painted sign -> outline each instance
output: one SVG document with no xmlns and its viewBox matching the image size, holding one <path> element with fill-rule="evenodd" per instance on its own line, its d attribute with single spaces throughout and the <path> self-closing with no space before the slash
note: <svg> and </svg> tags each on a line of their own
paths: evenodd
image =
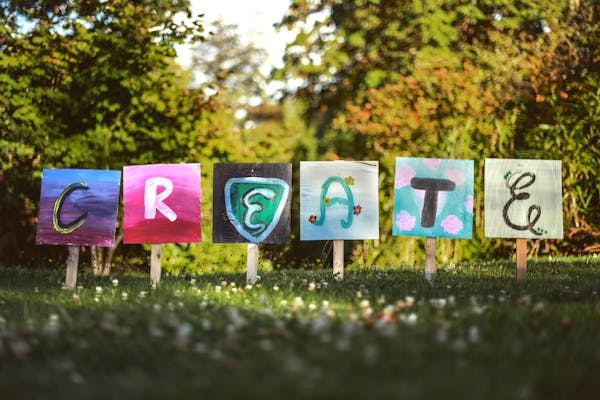
<svg viewBox="0 0 600 400">
<path fill-rule="evenodd" d="M 35 243 L 42 244 L 71 245 L 92 245 L 109 247 L 113 245 L 119 200 L 121 172 L 105 170 L 71 169 L 44 169 L 42 175 L 41 195 L 38 226 Z"/>
<path fill-rule="evenodd" d="M 338 240 L 379 239 L 378 204 L 378 162 L 374 161 L 355 162 L 351 161 L 328 161 L 323 162 L 300 162 L 300 226 L 301 240 Z"/>
<path fill-rule="evenodd" d="M 472 238 L 474 178 L 474 162 L 470 160 L 411 158 L 397 157 L 395 168 L 393 235 L 453 238 Z"/>
<path fill-rule="evenodd" d="M 124 243 L 128 244 L 137 243 L 152 243 L 197 242 L 201 241 L 200 164 L 153 164 L 151 165 L 125 166 L 123 172 L 124 222 Z"/>
<path fill-rule="evenodd" d="M 214 163 L 213 192 L 213 243 L 284 243 L 289 241 L 290 237 L 291 180 L 292 170 L 291 164 L 271 163 Z"/>
<path fill-rule="evenodd" d="M 547 160 L 485 159 L 485 220 L 484 229 L 486 237 L 544 239 L 563 238 L 561 161 Z"/>
</svg>

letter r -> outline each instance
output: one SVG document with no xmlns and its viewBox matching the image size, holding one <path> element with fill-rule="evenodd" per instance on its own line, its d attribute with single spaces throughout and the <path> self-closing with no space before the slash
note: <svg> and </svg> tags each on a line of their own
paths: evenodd
<svg viewBox="0 0 600 400">
<path fill-rule="evenodd" d="M 162 177 L 154 177 L 147 179 L 145 182 L 144 195 L 144 204 L 145 208 L 144 215 L 145 219 L 155 219 L 157 210 L 161 212 L 169 221 L 173 222 L 177 219 L 177 215 L 170 207 L 162 202 L 173 192 L 173 183 L 170 179 Z M 164 190 L 160 193 L 158 193 L 158 186 L 164 187 Z"/>
</svg>

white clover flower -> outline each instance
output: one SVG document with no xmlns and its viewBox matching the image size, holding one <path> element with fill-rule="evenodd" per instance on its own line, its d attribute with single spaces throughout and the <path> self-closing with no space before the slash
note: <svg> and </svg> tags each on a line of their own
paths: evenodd
<svg viewBox="0 0 600 400">
<path fill-rule="evenodd" d="M 383 309 L 382 311 L 385 316 L 389 317 L 393 315 L 395 309 L 393 305 L 386 305 Z"/>
<path fill-rule="evenodd" d="M 316 310 L 317 306 L 313 303 L 310 303 L 308 307 L 309 309 L 309 310 L 313 311 Z"/>
<path fill-rule="evenodd" d="M 447 301 L 445 298 L 440 298 L 438 299 L 430 299 L 429 303 L 436 309 L 440 310 L 446 307 Z"/>
<path fill-rule="evenodd" d="M 314 282 L 310 282 L 308 286 L 308 291 L 315 291 L 316 287 L 315 283 Z"/>
<path fill-rule="evenodd" d="M 359 303 L 359 307 L 362 309 L 365 309 L 369 307 L 370 305 L 370 304 L 369 300 L 364 299 Z"/>
<path fill-rule="evenodd" d="M 325 309 L 329 308 L 330 306 L 330 302 L 327 300 L 323 300 L 322 303 L 322 308 Z"/>
<path fill-rule="evenodd" d="M 274 286 L 273 287 L 274 292 L 275 291 L 279 291 L 279 287 L 276 285 Z"/>
<path fill-rule="evenodd" d="M 416 314 L 414 313 L 412 313 L 407 315 L 405 314 L 404 314 L 400 316 L 400 320 L 406 324 L 406 325 L 413 326 L 416 324 L 418 318 Z"/>
<path fill-rule="evenodd" d="M 139 298 L 145 298 L 147 296 L 148 292 L 146 291 L 140 291 L 140 293 L 138 295 Z"/>
<path fill-rule="evenodd" d="M 96 286 L 95 291 L 98 294 L 102 294 L 103 292 L 103 288 L 100 286 Z"/>
<path fill-rule="evenodd" d="M 468 340 L 473 343 L 479 342 L 480 340 L 480 334 L 479 330 L 477 326 L 471 326 L 468 331 Z"/>
<path fill-rule="evenodd" d="M 249 291 L 252 290 L 253 286 L 251 284 L 247 284 L 245 288 L 245 290 Z"/>
<path fill-rule="evenodd" d="M 110 282 L 112 282 L 113 287 L 117 287 L 119 284 L 119 283 L 118 279 L 114 279 Z"/>
<path fill-rule="evenodd" d="M 126 292 L 122 292 L 121 294 L 121 298 L 124 302 L 125 301 L 128 299 L 128 293 Z"/>
<path fill-rule="evenodd" d="M 288 303 L 287 300 L 284 299 L 280 301 L 280 305 L 283 306 L 287 306 Z"/>
<path fill-rule="evenodd" d="M 415 299 L 413 296 L 406 296 L 405 299 L 405 303 L 407 307 L 412 307 L 414 305 Z"/>
<path fill-rule="evenodd" d="M 299 307 L 303 306 L 304 303 L 302 298 L 300 297 L 295 297 L 293 302 L 293 306 L 295 307 Z"/>
<path fill-rule="evenodd" d="M 441 327 L 436 331 L 435 336 L 435 341 L 438 343 L 446 343 L 448 339 L 448 331 L 446 327 Z"/>
<path fill-rule="evenodd" d="M 215 291 L 217 292 L 221 292 L 221 286 L 215 286 Z"/>
<path fill-rule="evenodd" d="M 190 284 L 194 285 L 196 283 L 196 279 L 195 278 L 191 278 L 190 283 Z"/>
<path fill-rule="evenodd" d="M 212 328 L 212 322 L 209 320 L 211 319 L 204 319 L 200 322 L 200 326 L 202 326 L 202 330 L 203 329 L 206 331 L 210 331 L 210 328 Z"/>
</svg>

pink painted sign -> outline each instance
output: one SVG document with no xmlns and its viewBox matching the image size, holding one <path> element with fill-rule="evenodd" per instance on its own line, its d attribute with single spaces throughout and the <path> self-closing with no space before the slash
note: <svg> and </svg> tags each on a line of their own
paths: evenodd
<svg viewBox="0 0 600 400">
<path fill-rule="evenodd" d="M 124 244 L 145 243 L 201 242 L 201 227 L 200 164 L 153 164 L 151 165 L 127 166 L 123 168 L 124 224 Z"/>
</svg>

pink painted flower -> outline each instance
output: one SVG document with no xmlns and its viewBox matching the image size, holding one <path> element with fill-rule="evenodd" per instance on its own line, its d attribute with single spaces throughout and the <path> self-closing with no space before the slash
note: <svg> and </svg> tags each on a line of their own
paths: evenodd
<svg viewBox="0 0 600 400">
<path fill-rule="evenodd" d="M 444 229 L 447 232 L 451 234 L 456 234 L 462 230 L 463 226 L 463 224 L 461 220 L 455 215 L 451 214 L 452 215 L 448 215 L 442 222 L 441 225 Z"/>
<path fill-rule="evenodd" d="M 410 181 L 416 174 L 413 168 L 405 164 L 402 164 L 396 168 L 395 183 L 395 188 L 401 188 L 410 185 Z"/>
<path fill-rule="evenodd" d="M 447 178 L 453 181 L 456 185 L 460 185 L 464 183 L 465 183 L 466 179 L 463 172 L 461 170 L 455 169 L 449 169 L 444 172 L 444 173 Z"/>
<path fill-rule="evenodd" d="M 464 203 L 465 209 L 468 213 L 472 214 L 473 212 L 473 197 L 472 195 L 468 195 Z"/>
<path fill-rule="evenodd" d="M 415 225 L 416 219 L 416 218 L 411 215 L 405 210 L 401 210 L 396 216 L 396 224 L 399 230 L 404 231 L 409 231 L 413 229 Z"/>
<path fill-rule="evenodd" d="M 423 163 L 427 165 L 430 169 L 435 171 L 436 170 L 438 169 L 440 165 L 442 160 L 437 158 L 425 158 L 424 160 L 423 158 Z"/>
</svg>

